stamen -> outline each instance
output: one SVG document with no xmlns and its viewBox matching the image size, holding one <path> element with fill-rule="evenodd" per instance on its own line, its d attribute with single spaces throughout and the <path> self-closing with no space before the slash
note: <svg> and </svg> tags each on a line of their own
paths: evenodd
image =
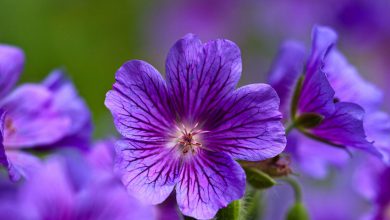
<svg viewBox="0 0 390 220">
<path fill-rule="evenodd" d="M 184 154 L 186 154 L 190 152 L 194 154 L 195 153 L 196 153 L 198 149 L 202 147 L 202 143 L 198 141 L 200 140 L 200 134 L 205 133 L 205 132 L 198 128 L 198 124 L 197 122 L 194 126 L 190 129 L 182 124 L 178 126 L 176 126 L 179 130 L 180 135 L 177 140 L 177 144 L 176 145 L 180 151 Z"/>
</svg>

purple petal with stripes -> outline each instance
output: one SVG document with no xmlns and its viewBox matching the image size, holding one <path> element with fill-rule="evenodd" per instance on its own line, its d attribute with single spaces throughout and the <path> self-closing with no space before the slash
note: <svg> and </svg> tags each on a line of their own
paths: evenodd
<svg viewBox="0 0 390 220">
<path fill-rule="evenodd" d="M 317 113 L 322 115 L 326 117 L 332 115 L 335 110 L 334 100 L 333 99 L 335 93 L 328 81 L 327 77 L 322 71 L 318 70 L 317 72 L 313 74 L 309 77 L 305 77 L 302 88 L 300 96 L 298 103 L 298 113 Z"/>
<path fill-rule="evenodd" d="M 209 219 L 213 218 L 219 209 L 225 207 L 231 202 L 240 198 L 244 195 L 245 189 L 245 173 L 238 163 L 225 153 L 206 151 L 201 152 L 195 157 L 190 160 L 183 162 L 183 168 L 180 174 L 180 180 L 176 188 L 176 194 L 179 207 L 183 214 L 201 219 Z"/>
<path fill-rule="evenodd" d="M 326 117 L 332 114 L 335 109 L 334 108 L 333 98 L 335 93 L 328 80 L 326 74 L 322 70 L 324 60 L 332 47 L 336 41 L 337 37 L 336 33 L 332 30 L 326 27 L 316 27 L 313 29 L 312 40 L 312 51 L 306 66 L 306 72 L 298 104 L 298 109 L 300 113 L 309 112 L 314 113 L 318 113 Z"/>
<path fill-rule="evenodd" d="M 175 116 L 173 112 L 170 108 L 166 85 L 162 77 L 157 70 L 147 63 L 142 61 L 134 60 L 126 63 L 116 72 L 116 81 L 112 90 L 107 93 L 105 104 L 110 110 L 113 116 L 115 125 L 120 133 L 125 137 L 132 139 L 142 140 L 161 139 L 171 132 Z"/>
<path fill-rule="evenodd" d="M 162 202 L 169 196 L 177 182 L 180 169 L 180 164 L 178 156 L 176 156 L 172 150 L 164 146 L 165 142 L 160 143 L 152 140 L 122 140 L 117 142 L 116 151 L 117 149 L 116 169 L 122 176 L 122 181 L 130 194 L 145 202 L 152 204 L 157 204 Z"/>
<path fill-rule="evenodd" d="M 382 156 L 376 148 L 374 148 L 373 144 L 367 141 L 366 136 L 363 125 L 364 110 L 358 105 L 351 103 L 341 102 L 335 104 L 336 109 L 333 115 L 324 119 L 324 121 L 318 126 L 314 128 L 309 131 L 316 136 L 323 138 L 333 143 L 340 145 L 362 150 L 366 151 L 380 157 Z"/>
<path fill-rule="evenodd" d="M 205 147 L 214 151 L 224 152 L 230 155 L 235 159 L 255 161 L 267 159 L 275 156 L 283 151 L 286 144 L 284 128 L 280 121 L 282 116 L 279 110 L 279 99 L 275 91 L 271 86 L 264 84 L 252 84 L 240 88 L 234 92 L 221 108 L 213 112 L 204 126 L 208 132 L 204 134 Z"/>
<path fill-rule="evenodd" d="M 207 120 L 206 114 L 211 110 L 223 103 L 226 96 L 230 95 L 233 91 L 240 78 L 242 66 L 241 65 L 241 57 L 239 48 L 233 42 L 226 40 L 216 40 L 203 44 L 196 36 L 189 34 L 175 44 L 171 49 L 168 55 L 166 64 L 167 80 L 167 84 L 177 111 L 182 122 L 192 124 Z"/>
</svg>

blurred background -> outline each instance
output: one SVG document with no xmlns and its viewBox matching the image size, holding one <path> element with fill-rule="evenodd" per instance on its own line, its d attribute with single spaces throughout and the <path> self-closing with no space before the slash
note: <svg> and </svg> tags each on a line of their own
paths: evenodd
<svg viewBox="0 0 390 220">
<path fill-rule="evenodd" d="M 106 93 L 114 81 L 114 72 L 126 61 L 132 59 L 141 59 L 149 62 L 164 74 L 165 57 L 170 47 L 177 39 L 190 32 L 197 34 L 204 41 L 217 38 L 227 38 L 237 43 L 242 50 L 243 64 L 243 76 L 240 83 L 265 82 L 273 56 L 277 53 L 279 44 L 287 39 L 297 39 L 309 44 L 311 30 L 314 24 L 329 25 L 339 32 L 338 46 L 365 77 L 386 91 L 386 99 L 390 100 L 390 89 L 387 84 L 390 79 L 390 0 L 332 0 L 326 1 L 298 0 L 275 1 L 257 0 L 180 0 L 141 1 L 119 0 L 115 1 L 91 0 L 0 0 L 0 42 L 19 46 L 24 49 L 27 59 L 25 70 L 22 76 L 21 82 L 40 82 L 53 68 L 62 67 L 66 69 L 74 82 L 79 92 L 85 99 L 92 111 L 95 124 L 95 137 L 104 137 L 108 134 L 114 134 L 111 117 L 103 104 Z"/>
</svg>

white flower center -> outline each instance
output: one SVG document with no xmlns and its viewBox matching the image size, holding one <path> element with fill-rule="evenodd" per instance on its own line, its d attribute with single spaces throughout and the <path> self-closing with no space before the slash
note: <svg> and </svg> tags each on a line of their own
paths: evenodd
<svg viewBox="0 0 390 220">
<path fill-rule="evenodd" d="M 187 127 L 183 125 L 177 127 L 178 130 L 177 135 L 176 143 L 175 145 L 181 153 L 185 155 L 189 153 L 195 154 L 200 148 L 202 148 L 201 138 L 202 134 L 206 132 L 198 128 L 198 124 L 197 124 L 190 129 Z"/>
</svg>

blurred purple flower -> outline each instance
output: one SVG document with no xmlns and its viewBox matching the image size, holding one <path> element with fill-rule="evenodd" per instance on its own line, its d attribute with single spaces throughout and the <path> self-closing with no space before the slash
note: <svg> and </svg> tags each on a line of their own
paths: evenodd
<svg viewBox="0 0 390 220">
<path fill-rule="evenodd" d="M 58 111 L 62 114 L 68 116 L 71 122 L 72 122 L 65 136 L 55 143 L 49 144 L 52 146 L 68 146 L 77 147 L 80 149 L 87 149 L 90 145 L 91 138 L 92 132 L 92 121 L 90 112 L 86 104 L 83 99 L 79 96 L 71 81 L 67 78 L 66 73 L 62 70 L 58 69 L 53 71 L 44 81 L 42 84 L 48 88 L 54 95 L 53 104 Z"/>
<path fill-rule="evenodd" d="M 166 82 L 157 70 L 143 61 L 128 61 L 116 72 L 116 82 L 107 95 L 105 104 L 111 110 L 117 129 L 125 138 L 117 143 L 117 168 L 122 174 L 122 180 L 130 193 L 147 202 L 154 204 L 162 203 L 175 188 L 178 205 L 183 214 L 202 219 L 212 218 L 218 210 L 244 195 L 245 187 L 245 175 L 241 167 L 234 159 L 257 161 L 273 157 L 283 150 L 286 142 L 283 127 L 280 121 L 279 100 L 275 92 L 270 86 L 263 84 L 253 84 L 234 90 L 241 74 L 241 58 L 239 48 L 233 43 L 227 40 L 216 40 L 203 44 L 195 35 L 187 35 L 173 46 L 168 55 L 166 66 Z"/>
<path fill-rule="evenodd" d="M 15 208 L 19 208 L 29 219 L 154 219 L 154 211 L 153 207 L 144 205 L 128 195 L 119 180 L 110 172 L 101 172 L 80 161 L 71 160 L 78 164 L 78 170 L 69 170 L 69 161 L 60 156 L 56 155 L 46 160 L 41 169 L 33 174 L 30 179 L 24 182 L 19 190 L 17 203 L 15 204 Z M 73 177 L 78 171 L 86 175 L 83 182 L 74 182 L 75 178 Z M 78 158 L 84 160 L 84 156 Z"/>
<path fill-rule="evenodd" d="M 362 157 L 359 163 L 354 172 L 353 187 L 361 196 L 373 205 L 372 209 L 367 213 L 368 219 L 381 220 L 390 218 L 389 212 L 390 202 L 390 192 L 389 188 L 390 180 L 390 167 L 384 164 L 380 161 L 372 158 Z"/>
<path fill-rule="evenodd" d="M 22 151 L 24 149 L 29 149 L 47 146 L 58 147 L 51 145 L 72 137 L 84 136 L 83 140 L 77 139 L 78 143 L 89 138 L 90 130 L 82 128 L 80 124 L 86 125 L 90 122 L 88 109 L 77 95 L 72 85 L 67 81 L 55 80 L 60 78 L 58 74 L 54 74 L 45 81 L 45 85 L 37 84 L 23 84 L 11 92 L 9 92 L 16 82 L 23 69 L 24 63 L 24 53 L 18 48 L 6 45 L 0 45 L 0 84 L 3 85 L 0 90 L 1 97 L 0 102 L 0 107 L 5 113 L 2 117 L 2 143 L 4 151 L 4 160 L 8 164 L 2 163 L 9 171 L 11 179 L 16 180 L 23 176 L 27 176 L 39 166 L 39 159 L 32 155 Z"/>
<path fill-rule="evenodd" d="M 311 219 L 320 220 L 326 220 L 330 218 L 333 220 L 363 220 L 372 206 L 368 202 L 357 194 L 355 190 L 351 186 L 360 184 L 351 180 L 357 166 L 356 160 L 351 160 L 353 162 L 336 170 L 330 170 L 330 175 L 325 179 L 321 180 L 315 179 L 305 176 L 301 176 L 299 180 L 303 194 L 303 201 Z M 294 202 L 294 196 L 292 188 L 282 181 L 280 183 L 266 192 L 265 193 L 267 204 L 264 217 L 265 220 L 278 220 L 285 219 L 285 215 Z"/>
<path fill-rule="evenodd" d="M 324 27 L 316 27 L 313 31 L 313 38 L 311 54 L 305 61 L 305 48 L 300 43 L 290 42 L 284 44 L 271 70 L 270 81 L 280 96 L 282 110 L 286 117 L 295 118 L 301 117 L 308 113 L 314 113 L 323 118 L 319 124 L 312 127 L 300 128 L 301 133 L 294 132 L 289 137 L 289 144 L 288 148 L 299 161 L 311 161 L 300 165 L 307 164 L 306 171 L 312 170 L 311 174 L 319 177 L 326 174 L 326 163 L 340 164 L 346 157 L 341 155 L 334 158 L 329 158 L 327 149 L 323 147 L 324 143 L 342 148 L 346 147 L 363 150 L 378 156 L 382 156 L 367 138 L 364 128 L 369 129 L 367 125 L 363 123 L 365 113 L 364 108 L 369 112 L 377 112 L 381 102 L 381 93 L 372 85 L 366 82 L 358 75 L 356 71 L 334 47 L 337 36 L 331 29 Z M 303 71 L 304 78 L 296 106 L 296 115 L 290 115 L 295 86 Z M 306 140 L 302 133 L 318 141 Z M 314 169 L 312 164 L 317 164 L 318 169 Z M 372 133 L 372 129 L 366 133 Z"/>
<path fill-rule="evenodd" d="M 109 139 L 105 140 L 97 141 L 89 152 L 86 158 L 89 164 L 96 169 L 111 172 L 113 172 L 114 165 L 115 151 L 115 139 Z"/>
<path fill-rule="evenodd" d="M 322 220 L 327 220 L 331 214 L 332 220 L 349 220 L 364 219 L 371 207 L 371 204 L 367 203 L 367 201 L 361 198 L 353 189 L 352 185 L 357 183 L 351 182 L 352 178 L 353 170 L 357 167 L 353 164 L 349 164 L 353 166 L 344 167 L 333 172 L 327 180 L 321 183 L 308 179 L 302 180 L 302 186 L 305 197 L 305 202 L 310 213 L 311 219 Z"/>
<path fill-rule="evenodd" d="M 303 38 L 309 33 L 312 26 L 318 23 L 334 27 L 340 35 L 340 39 L 344 49 L 347 54 L 353 57 L 362 72 L 374 82 L 384 89 L 389 92 L 388 87 L 386 83 L 390 74 L 390 66 L 387 58 L 390 56 L 390 12 L 390 2 L 386 0 L 378 0 L 374 1 L 366 0 L 335 0 L 321 1 L 299 0 L 283 0 L 270 2 L 264 1 L 256 1 L 257 6 L 255 10 L 256 14 L 254 16 L 259 28 L 255 29 L 262 33 L 260 34 L 268 39 L 282 39 L 287 36 L 292 37 Z M 385 98 L 389 100 L 390 96 L 388 94 Z M 389 109 L 389 101 L 385 103 Z"/>
</svg>

